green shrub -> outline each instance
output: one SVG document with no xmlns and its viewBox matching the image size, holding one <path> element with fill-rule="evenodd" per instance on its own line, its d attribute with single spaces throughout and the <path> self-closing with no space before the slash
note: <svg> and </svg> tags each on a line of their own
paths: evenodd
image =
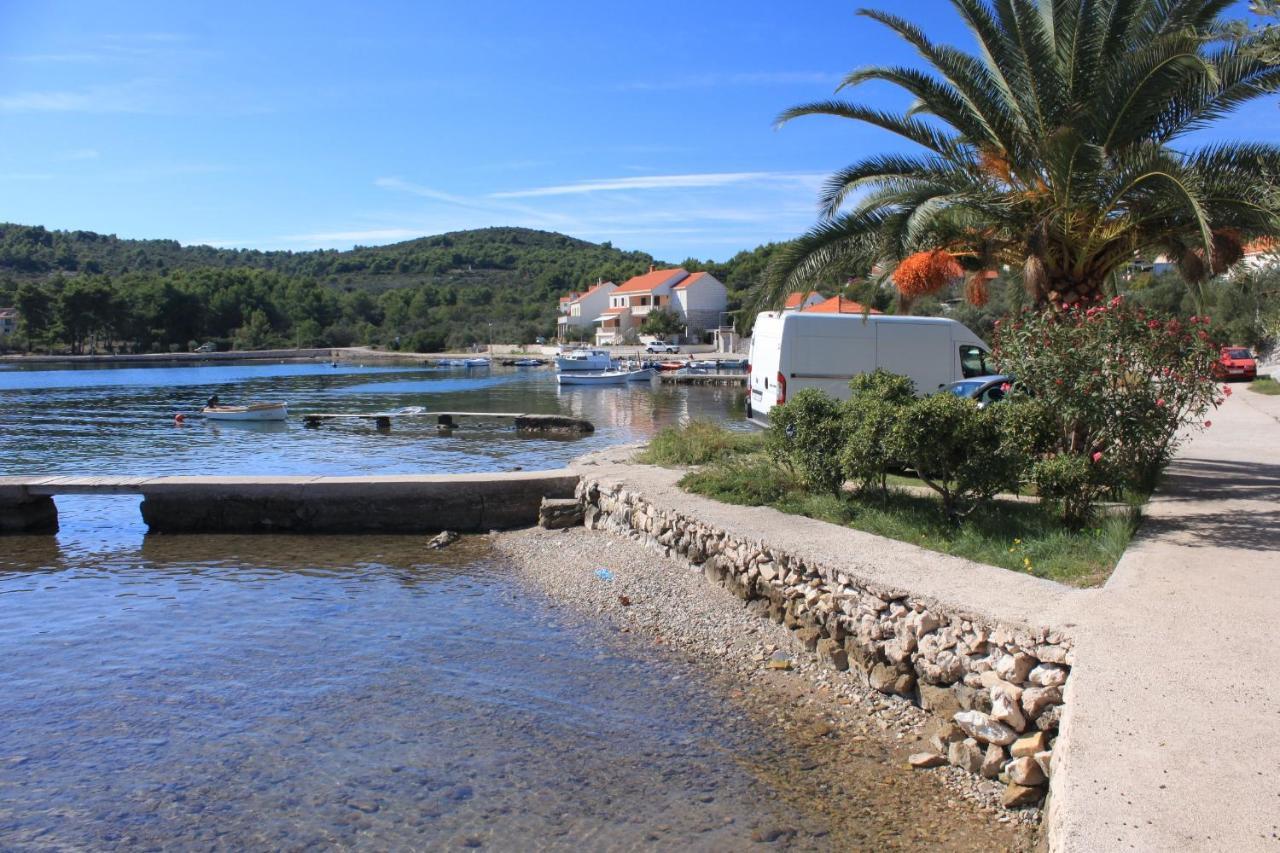
<svg viewBox="0 0 1280 853">
<path fill-rule="evenodd" d="M 879 487 L 882 499 L 887 496 L 887 473 L 896 464 L 886 445 L 886 440 L 902 408 L 914 400 L 914 385 L 909 378 L 878 369 L 872 373 L 857 376 L 849 383 L 853 395 L 845 405 L 845 439 L 840 459 L 844 477 L 858 484 L 859 493 L 866 492 L 873 484 Z"/>
<path fill-rule="evenodd" d="M 695 420 L 685 425 L 664 428 L 649 443 L 648 447 L 637 456 L 637 460 L 643 463 L 664 466 L 690 466 L 707 464 L 733 455 L 758 449 L 763 442 L 759 433 L 731 431 L 715 421 Z"/>
<path fill-rule="evenodd" d="M 1067 527 L 1074 530 L 1082 528 L 1092 517 L 1094 505 L 1107 482 L 1107 476 L 1098 463 L 1084 457 L 1070 454 L 1058 454 L 1038 461 L 1031 468 L 1031 479 L 1043 504 L 1054 512 Z"/>
<path fill-rule="evenodd" d="M 1003 440 L 999 417 L 992 408 L 979 409 L 973 401 L 948 394 L 936 394 L 916 401 L 902 408 L 886 439 L 886 447 L 891 454 L 913 468 L 923 483 L 937 492 L 941 498 L 943 513 L 955 522 L 1000 490 L 1014 487 L 1019 479 L 1022 457 L 1010 451 Z"/>
<path fill-rule="evenodd" d="M 841 456 L 846 434 L 845 410 L 841 403 L 818 389 L 803 389 L 789 399 L 785 405 L 772 409 L 770 413 L 771 424 L 766 437 L 766 448 L 773 459 L 784 464 L 797 473 L 812 491 L 839 494 L 844 478 Z"/>
<path fill-rule="evenodd" d="M 1020 395 L 1015 392 L 998 405 L 989 408 L 999 421 L 1006 450 L 1027 460 L 1032 461 L 1052 452 L 1056 445 L 1058 424 L 1048 404 L 1041 400 Z"/>
</svg>

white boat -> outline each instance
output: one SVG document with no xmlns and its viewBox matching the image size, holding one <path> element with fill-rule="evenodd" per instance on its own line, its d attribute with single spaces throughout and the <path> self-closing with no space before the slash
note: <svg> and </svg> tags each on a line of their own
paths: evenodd
<svg viewBox="0 0 1280 853">
<path fill-rule="evenodd" d="M 612 356 L 608 351 L 595 349 L 579 349 L 563 353 L 556 358 L 556 366 L 559 371 L 608 371 L 612 363 Z"/>
<path fill-rule="evenodd" d="M 562 385 L 613 385 L 624 384 L 631 381 L 649 381 L 656 372 L 651 369 L 639 369 L 637 370 L 613 370 L 597 372 L 577 371 L 557 373 L 557 382 Z"/>
<path fill-rule="evenodd" d="M 462 361 L 462 364 L 467 367 L 490 367 L 490 360 L 487 358 L 467 358 Z"/>
<path fill-rule="evenodd" d="M 624 384 L 628 381 L 629 371 L 609 371 L 593 372 L 579 370 L 557 373 L 557 382 L 562 385 L 617 385 Z"/>
<path fill-rule="evenodd" d="M 444 358 L 436 361 L 436 366 L 441 367 L 460 367 L 465 366 L 465 361 L 461 359 Z"/>
<path fill-rule="evenodd" d="M 284 421 L 287 417 L 287 403 L 262 403 L 243 406 L 231 406 L 221 405 L 204 407 L 200 413 L 206 417 L 213 420 L 236 421 Z"/>
</svg>

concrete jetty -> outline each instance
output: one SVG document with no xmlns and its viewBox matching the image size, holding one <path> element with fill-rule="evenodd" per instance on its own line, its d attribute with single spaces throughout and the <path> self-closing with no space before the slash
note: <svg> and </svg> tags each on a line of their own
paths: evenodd
<svg viewBox="0 0 1280 853">
<path fill-rule="evenodd" d="M 141 494 L 141 513 L 151 532 L 429 532 L 447 529 L 468 532 L 536 525 L 542 499 L 572 498 L 579 476 L 566 468 L 548 471 L 441 475 L 324 476 L 33 477 L 0 477 L 0 533 L 49 533 L 58 530 L 57 495 Z"/>
<path fill-rule="evenodd" d="M 511 421 L 518 433 L 529 435 L 586 435 L 594 432 L 594 426 L 589 420 L 556 414 L 486 412 L 376 412 L 372 413 L 310 413 L 302 415 L 304 425 L 309 428 L 317 428 L 326 422 L 372 420 L 378 429 L 384 431 L 390 430 L 394 420 L 435 420 L 438 429 L 447 430 L 455 428 L 458 420 L 497 421 Z"/>
</svg>

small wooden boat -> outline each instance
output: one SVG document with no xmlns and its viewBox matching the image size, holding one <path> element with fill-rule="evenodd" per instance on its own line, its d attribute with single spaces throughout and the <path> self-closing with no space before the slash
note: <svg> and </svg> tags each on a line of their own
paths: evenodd
<svg viewBox="0 0 1280 853">
<path fill-rule="evenodd" d="M 287 403 L 262 403 L 243 406 L 229 406 L 225 405 L 207 406 L 200 411 L 208 419 L 230 421 L 283 421 L 287 419 Z"/>
<path fill-rule="evenodd" d="M 665 372 L 680 370 L 687 366 L 687 362 L 679 361 L 665 361 L 657 364 L 659 370 Z"/>
</svg>

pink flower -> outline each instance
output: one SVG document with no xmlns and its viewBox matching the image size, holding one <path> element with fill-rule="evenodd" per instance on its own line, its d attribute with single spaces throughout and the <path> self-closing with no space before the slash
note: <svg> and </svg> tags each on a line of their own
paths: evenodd
<svg viewBox="0 0 1280 853">
<path fill-rule="evenodd" d="M 1230 397 L 1233 393 L 1232 389 L 1228 386 L 1223 386 L 1222 391 L 1225 397 Z"/>
<path fill-rule="evenodd" d="M 1159 407 L 1164 407 L 1165 405 L 1165 400 L 1162 398 L 1160 398 L 1156 400 L 1156 406 Z"/>
<path fill-rule="evenodd" d="M 1205 421 L 1204 422 L 1204 428 L 1208 428 L 1212 426 L 1212 421 L 1208 420 L 1207 420 Z"/>
<path fill-rule="evenodd" d="M 1103 455 L 1101 451 L 1095 451 L 1092 455 L 1092 459 L 1095 464 L 1100 461 Z"/>
</svg>

